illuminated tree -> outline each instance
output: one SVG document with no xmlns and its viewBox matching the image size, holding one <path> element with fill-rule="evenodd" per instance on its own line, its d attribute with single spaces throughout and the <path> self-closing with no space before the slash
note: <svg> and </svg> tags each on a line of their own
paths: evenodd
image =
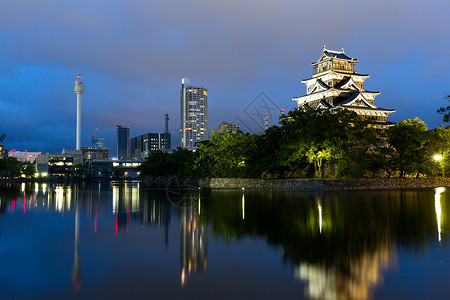
<svg viewBox="0 0 450 300">
<path fill-rule="evenodd" d="M 254 137 L 249 134 L 245 134 L 239 131 L 221 133 L 212 132 L 209 141 L 205 141 L 198 144 L 197 152 L 198 152 L 197 164 L 200 175 L 213 177 L 247 177 L 246 168 L 246 160 L 249 155 L 254 149 Z"/>
<path fill-rule="evenodd" d="M 401 121 L 390 129 L 388 135 L 388 142 L 394 152 L 392 163 L 395 165 L 393 166 L 399 173 L 399 177 L 404 178 L 407 174 L 416 173 L 417 178 L 423 169 L 426 163 L 430 159 L 427 144 L 427 125 L 417 117 L 413 119 L 406 119 Z"/>
<path fill-rule="evenodd" d="M 352 161 L 352 156 L 348 155 L 351 151 L 362 150 L 366 151 L 376 138 L 373 130 L 368 127 L 368 121 L 361 120 L 356 113 L 348 110 L 314 110 L 310 109 L 302 110 L 297 109 L 288 113 L 286 117 L 281 120 L 283 131 L 283 149 L 287 154 L 286 162 L 291 162 L 305 159 L 314 165 L 316 176 L 323 178 L 324 174 L 324 167 L 327 163 L 330 168 L 330 172 L 338 173 L 339 166 L 346 165 L 353 163 L 358 163 L 358 161 Z"/>
</svg>

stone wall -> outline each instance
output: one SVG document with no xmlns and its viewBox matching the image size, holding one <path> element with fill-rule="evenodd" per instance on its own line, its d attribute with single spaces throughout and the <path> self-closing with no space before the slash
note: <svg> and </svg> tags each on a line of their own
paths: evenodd
<svg viewBox="0 0 450 300">
<path fill-rule="evenodd" d="M 224 189 L 239 189 L 243 188 L 247 189 L 270 190 L 292 190 L 305 191 L 328 190 L 355 190 L 378 189 L 418 188 L 433 187 L 450 187 L 450 179 L 427 179 L 423 178 L 417 179 L 351 179 L 325 180 L 302 179 L 294 180 L 273 180 L 251 179 L 216 178 L 210 179 L 200 179 L 198 185 L 203 188 Z"/>
</svg>

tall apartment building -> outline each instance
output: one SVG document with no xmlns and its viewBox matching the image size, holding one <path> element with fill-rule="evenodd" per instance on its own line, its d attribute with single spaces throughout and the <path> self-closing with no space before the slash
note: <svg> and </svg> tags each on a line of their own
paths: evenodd
<svg viewBox="0 0 450 300">
<path fill-rule="evenodd" d="M 188 78 L 182 78 L 182 87 L 180 93 L 180 126 L 179 145 L 181 148 L 185 148 L 189 150 L 195 150 L 197 147 L 196 143 L 200 142 L 207 139 L 207 89 L 199 86 L 191 86 Z"/>
<path fill-rule="evenodd" d="M 124 158 L 130 154 L 130 147 L 129 128 L 127 127 L 117 126 L 117 158 L 120 159 Z"/>
</svg>

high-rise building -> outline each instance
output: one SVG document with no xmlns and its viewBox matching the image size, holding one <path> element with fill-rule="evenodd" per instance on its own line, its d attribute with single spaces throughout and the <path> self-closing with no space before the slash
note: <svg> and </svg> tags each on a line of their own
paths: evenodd
<svg viewBox="0 0 450 300">
<path fill-rule="evenodd" d="M 180 126 L 179 145 L 181 148 L 185 148 L 189 150 L 195 150 L 197 147 L 196 143 L 207 140 L 207 89 L 199 86 L 191 86 L 188 78 L 182 78 L 182 87 L 180 93 Z"/>
<path fill-rule="evenodd" d="M 130 144 L 129 135 L 129 128 L 127 127 L 123 127 L 118 125 L 117 128 L 117 157 L 118 159 L 122 159 L 129 155 L 130 154 L 129 150 L 130 148 L 129 142 Z"/>
</svg>

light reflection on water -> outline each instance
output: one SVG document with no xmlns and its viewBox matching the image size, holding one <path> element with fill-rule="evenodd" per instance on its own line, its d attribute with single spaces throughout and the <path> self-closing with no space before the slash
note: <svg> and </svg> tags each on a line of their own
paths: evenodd
<svg viewBox="0 0 450 300">
<path fill-rule="evenodd" d="M 70 272 L 70 283 L 63 280 L 56 295 L 63 297 L 80 296 L 93 299 L 99 295 L 120 298 L 120 286 L 132 287 L 138 295 L 146 295 L 149 288 L 146 284 L 134 285 L 144 278 L 153 278 L 156 283 L 150 286 L 153 292 L 172 297 L 194 298 L 198 296 L 242 297 L 243 291 L 251 297 L 297 297 L 309 299 L 368 299 L 410 295 L 412 289 L 422 281 L 421 276 L 433 276 L 423 269 L 421 275 L 413 277 L 400 261 L 408 261 L 408 256 L 415 255 L 421 260 L 436 264 L 433 272 L 448 275 L 449 262 L 430 256 L 436 247 L 448 256 L 448 207 L 445 188 L 370 192 L 302 193 L 188 190 L 162 191 L 141 189 L 140 182 L 114 182 L 89 185 L 40 184 L 0 185 L 0 259 L 6 260 L 15 244 L 26 243 L 27 237 L 19 228 L 34 216 L 38 216 L 36 226 L 51 220 L 52 224 L 43 231 L 28 230 L 38 239 L 45 240 L 63 230 L 67 233 L 62 241 L 52 240 L 52 248 L 73 247 L 70 258 L 71 270 L 49 275 L 64 278 Z M 46 298 L 55 287 L 49 284 L 40 287 L 22 286 L 27 283 L 20 280 L 20 264 L 13 259 L 8 267 L 0 268 L 0 286 L 7 297 Z M 36 242 L 30 250 L 37 259 L 46 260 L 47 247 Z M 58 261 L 59 269 L 70 261 L 66 254 L 64 261 Z M 409 277 L 409 291 L 401 282 Z M 108 270 L 112 266 L 117 269 L 113 278 Z M 5 286 L 5 277 L 17 284 Z M 23 294 L 22 290 L 31 290 L 31 294 Z M 139 275 L 135 277 L 128 275 L 138 271 Z M 14 272 L 18 277 L 7 278 Z M 206 283 L 215 288 L 205 288 Z M 441 287 L 443 296 L 446 289 Z"/>
</svg>

